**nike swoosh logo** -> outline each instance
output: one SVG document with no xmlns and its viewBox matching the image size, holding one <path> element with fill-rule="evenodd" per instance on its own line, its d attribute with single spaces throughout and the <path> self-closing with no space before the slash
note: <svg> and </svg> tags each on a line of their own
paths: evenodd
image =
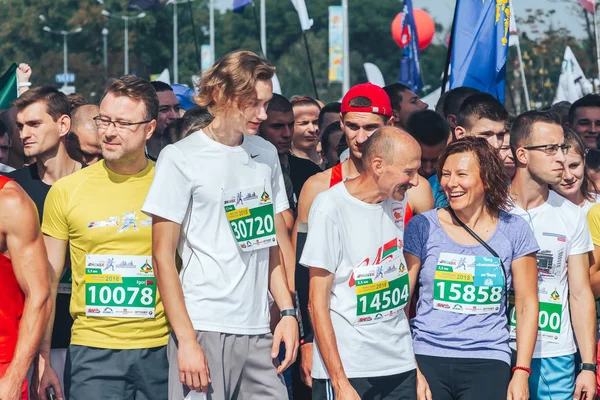
<svg viewBox="0 0 600 400">
<path fill-rule="evenodd" d="M 253 159 L 259 156 L 259 154 L 255 155 L 251 154 L 251 158 Z"/>
</svg>

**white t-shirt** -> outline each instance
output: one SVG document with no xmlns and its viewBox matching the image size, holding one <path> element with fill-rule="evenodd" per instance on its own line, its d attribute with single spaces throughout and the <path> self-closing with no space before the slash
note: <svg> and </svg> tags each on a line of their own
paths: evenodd
<svg viewBox="0 0 600 400">
<path fill-rule="evenodd" d="M 575 353 L 576 349 L 571 321 L 568 297 L 569 289 L 568 285 L 567 260 L 569 256 L 583 254 L 593 250 L 593 245 L 585 214 L 581 208 L 554 192 L 550 190 L 548 200 L 540 206 L 526 211 L 519 207 L 515 207 L 511 212 L 524 218 L 530 225 L 534 233 L 540 249 L 537 254 L 538 274 L 538 295 L 540 302 L 540 326 L 538 330 L 538 338 L 533 356 L 535 358 L 545 358 L 569 355 Z M 516 343 L 512 342 L 511 347 L 516 348 Z"/>
<path fill-rule="evenodd" d="M 178 252 L 182 261 L 180 276 L 187 311 L 196 330 L 235 334 L 255 335 L 269 333 L 268 279 L 269 263 L 269 248 L 247 251 L 242 250 L 235 238 L 224 207 L 224 198 L 233 192 L 238 193 L 250 188 L 258 188 L 258 197 L 263 190 L 272 200 L 275 215 L 289 208 L 279 160 L 274 146 L 260 137 L 245 135 L 241 146 L 232 147 L 221 144 L 207 137 L 202 130 L 190 136 L 162 150 L 157 163 L 154 180 L 142 209 L 147 214 L 162 217 L 181 225 Z"/>
<path fill-rule="evenodd" d="M 375 274 L 407 272 L 402 251 L 404 227 L 403 222 L 406 200 L 399 202 L 389 199 L 379 204 L 370 204 L 360 201 L 349 194 L 343 182 L 318 195 L 312 205 L 309 216 L 307 239 L 300 261 L 305 267 L 325 269 L 335 275 L 330 300 L 330 314 L 344 371 L 349 378 L 376 377 L 399 374 L 416 368 L 408 321 L 403 310 L 384 310 L 386 304 L 398 305 L 400 300 L 408 297 L 408 289 L 403 287 L 382 292 L 374 304 L 373 296 L 364 304 L 358 298 L 358 293 L 363 283 L 360 273 L 355 273 L 355 268 L 373 268 L 373 286 L 380 282 Z M 312 378 L 328 379 L 329 375 L 322 360 L 316 341 L 313 354 Z M 367 315 L 359 311 L 364 306 L 381 306 L 381 313 Z M 393 281 L 389 281 L 389 288 L 397 287 Z M 380 271 L 378 265 L 383 267 Z"/>
</svg>

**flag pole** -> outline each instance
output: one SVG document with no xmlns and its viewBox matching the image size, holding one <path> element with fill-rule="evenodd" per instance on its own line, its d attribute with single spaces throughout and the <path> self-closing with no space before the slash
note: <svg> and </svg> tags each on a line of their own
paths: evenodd
<svg viewBox="0 0 600 400">
<path fill-rule="evenodd" d="M 197 61 L 199 70 L 200 72 L 202 68 L 201 65 L 201 56 L 200 54 L 198 40 L 195 27 L 195 23 L 193 13 L 192 4 L 191 6 L 191 1 L 187 1 L 188 8 L 190 16 L 193 34 Z"/>
<path fill-rule="evenodd" d="M 343 35 L 343 72 L 342 97 L 350 88 L 350 73 L 349 50 L 349 38 L 348 5 L 348 0 L 342 0 L 342 13 Z"/>
<path fill-rule="evenodd" d="M 517 51 L 521 77 L 525 98 L 527 112 L 531 110 L 531 108 L 528 90 L 524 68 L 520 44 L 520 40 L 518 38 L 517 41 Z"/>
<path fill-rule="evenodd" d="M 597 62 L 598 70 L 598 78 L 600 81 L 600 49 L 599 44 L 600 46 L 600 41 L 598 37 L 597 16 L 598 6 L 600 2 L 596 2 L 594 5 L 594 14 L 593 12 L 594 18 L 594 34 L 595 38 Z"/>
<path fill-rule="evenodd" d="M 446 86 L 448 82 L 449 76 L 449 67 L 451 63 L 451 57 L 454 38 L 455 23 L 457 15 L 458 9 L 458 4 L 456 4 L 455 7 L 454 15 L 452 23 L 451 28 L 448 46 L 445 64 L 441 89 L 441 96 L 446 92 Z"/>
<path fill-rule="evenodd" d="M 263 43 L 262 32 L 262 21 L 259 21 L 257 14 L 256 9 L 254 2 L 252 2 L 252 7 L 254 19 L 257 31 L 259 35 L 259 46 L 262 57 L 266 59 L 266 50 Z M 261 18 L 262 16 L 262 9 L 261 11 Z"/>
<path fill-rule="evenodd" d="M 261 0 L 260 3 L 260 38 L 261 46 L 264 58 L 268 57 L 267 56 L 267 50 L 266 27 L 266 0 Z"/>
<path fill-rule="evenodd" d="M 214 15 L 214 0 L 209 0 L 209 34 L 210 52 L 210 56 L 211 66 L 215 61 L 215 38 Z"/>
<path fill-rule="evenodd" d="M 315 93 L 315 97 L 318 101 L 319 97 L 314 72 L 312 62 L 312 60 L 309 48 L 306 34 L 304 30 L 302 30 L 302 33 L 304 41 L 306 51 L 310 70 L 313 87 L 314 93 Z"/>
</svg>

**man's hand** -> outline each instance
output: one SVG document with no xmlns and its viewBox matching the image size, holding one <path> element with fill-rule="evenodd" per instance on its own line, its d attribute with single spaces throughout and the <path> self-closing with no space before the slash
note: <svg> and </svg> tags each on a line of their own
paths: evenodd
<svg viewBox="0 0 600 400">
<path fill-rule="evenodd" d="M 419 369 L 417 369 L 417 399 L 420 400 L 432 400 L 432 394 L 427 381 L 423 374 L 421 373 Z"/>
<path fill-rule="evenodd" d="M 40 355 L 36 363 L 34 360 L 34 368 L 31 381 L 30 392 L 33 400 L 49 400 L 46 395 L 46 388 L 53 387 L 58 400 L 63 400 L 64 397 L 59 378 L 49 362 L 49 356 L 45 357 Z"/>
<path fill-rule="evenodd" d="M 21 63 L 18 67 L 16 71 L 17 78 L 19 83 L 22 82 L 29 82 L 30 78 L 32 74 L 32 70 L 30 66 L 29 65 L 25 63 Z"/>
<path fill-rule="evenodd" d="M 300 357 L 301 361 L 300 370 L 301 379 L 308 387 L 312 388 L 312 378 L 311 374 L 312 370 L 313 348 L 313 343 L 307 343 L 300 346 Z"/>
<path fill-rule="evenodd" d="M 357 392 L 351 385 L 348 380 L 346 382 L 338 387 L 337 384 L 334 389 L 335 393 L 335 400 L 359 400 L 361 399 Z"/>
<path fill-rule="evenodd" d="M 299 336 L 298 331 L 298 324 L 296 318 L 292 316 L 284 316 L 277 325 L 274 334 L 272 350 L 271 355 L 274 359 L 278 357 L 281 341 L 285 344 L 286 353 L 285 358 L 277 370 L 278 375 L 282 373 L 296 360 L 298 349 Z"/>
<path fill-rule="evenodd" d="M 208 392 L 209 383 L 211 382 L 210 377 L 210 373 L 208 363 L 204 353 L 201 347 L 195 339 L 187 343 L 180 340 L 177 353 L 178 361 L 178 365 L 180 377 L 180 382 L 184 384 L 189 388 L 198 392 Z"/>
<path fill-rule="evenodd" d="M 0 400 L 21 400 L 21 391 L 22 383 L 12 377 L 8 375 L 3 376 L 5 377 L 0 378 Z"/>
<path fill-rule="evenodd" d="M 576 386 L 574 395 L 574 399 L 580 400 L 582 392 L 585 392 L 585 396 L 583 398 L 587 400 L 591 400 L 595 399 L 596 391 L 596 377 L 593 371 L 583 370 L 578 376 L 576 382 Z"/>
<path fill-rule="evenodd" d="M 525 400 L 529 399 L 529 394 L 528 381 L 529 375 L 526 371 L 520 370 L 515 370 L 515 371 L 509 385 L 507 393 L 507 400 Z"/>
</svg>

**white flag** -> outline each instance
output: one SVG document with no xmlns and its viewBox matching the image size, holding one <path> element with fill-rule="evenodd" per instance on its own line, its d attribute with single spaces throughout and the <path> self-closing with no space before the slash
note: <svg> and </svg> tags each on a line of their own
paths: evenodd
<svg viewBox="0 0 600 400">
<path fill-rule="evenodd" d="M 565 50 L 562 66 L 562 71 L 559 79 L 556 97 L 553 103 L 564 101 L 574 102 L 585 95 L 593 92 L 593 87 L 590 81 L 586 78 L 573 53 L 568 45 Z"/>
<path fill-rule="evenodd" d="M 273 93 L 281 95 L 282 94 L 281 89 L 280 83 L 276 74 L 274 74 L 273 78 L 272 76 L 272 81 Z"/>
<path fill-rule="evenodd" d="M 385 86 L 384 78 L 379 68 L 375 64 L 371 63 L 364 63 L 364 67 L 367 78 L 369 82 L 373 84 L 381 87 Z"/>
<path fill-rule="evenodd" d="M 156 81 L 164 82 L 165 83 L 170 85 L 170 76 L 169 69 L 167 68 L 165 68 L 161 73 L 155 80 Z"/>
<path fill-rule="evenodd" d="M 510 17 L 509 34 L 510 32 L 509 39 L 509 46 L 517 45 L 519 40 L 516 21 L 515 16 L 515 9 L 513 8 L 512 1 L 510 3 Z"/>
<path fill-rule="evenodd" d="M 292 3 L 298 14 L 301 26 L 303 31 L 310 30 L 313 24 L 313 20 L 309 18 L 305 2 L 304 0 L 291 0 Z"/>
</svg>

